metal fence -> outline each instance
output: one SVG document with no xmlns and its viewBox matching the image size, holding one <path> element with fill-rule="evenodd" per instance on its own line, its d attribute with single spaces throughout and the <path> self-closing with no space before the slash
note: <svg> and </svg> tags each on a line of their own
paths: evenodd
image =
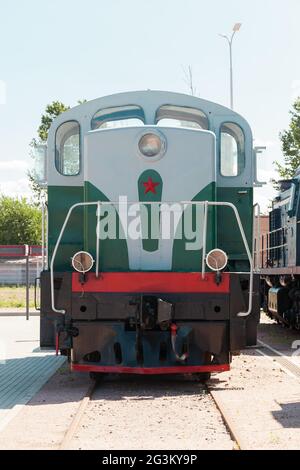
<svg viewBox="0 0 300 470">
<path fill-rule="evenodd" d="M 35 279 L 39 276 L 42 269 L 42 246 L 14 245 L 0 245 L 0 286 L 26 286 L 27 284 L 34 285 Z"/>
</svg>

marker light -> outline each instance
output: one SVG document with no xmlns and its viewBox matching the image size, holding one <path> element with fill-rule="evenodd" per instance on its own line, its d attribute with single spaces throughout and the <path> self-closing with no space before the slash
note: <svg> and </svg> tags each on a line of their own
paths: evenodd
<svg viewBox="0 0 300 470">
<path fill-rule="evenodd" d="M 84 251 L 78 251 L 72 258 L 72 265 L 74 269 L 78 272 L 83 273 L 85 273 L 91 270 L 94 264 L 94 260 L 93 258 L 88 252 Z"/>
<path fill-rule="evenodd" d="M 214 249 L 207 254 L 206 259 L 206 263 L 209 268 L 213 271 L 219 271 L 223 270 L 226 266 L 228 262 L 228 257 L 226 253 L 222 250 L 218 249 Z"/>
<path fill-rule="evenodd" d="M 138 144 L 139 150 L 144 156 L 149 157 L 154 157 L 161 153 L 163 149 L 163 144 L 161 139 L 158 135 L 151 133 L 147 133 L 141 137 Z"/>
</svg>

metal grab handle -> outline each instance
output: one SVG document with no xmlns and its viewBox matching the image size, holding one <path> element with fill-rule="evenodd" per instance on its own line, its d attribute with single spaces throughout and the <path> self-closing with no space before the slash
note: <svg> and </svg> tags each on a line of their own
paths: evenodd
<svg viewBox="0 0 300 470">
<path fill-rule="evenodd" d="M 35 278 L 34 289 L 34 302 L 35 310 L 40 311 L 41 311 L 41 308 L 39 307 L 37 307 L 37 281 L 41 281 L 39 280 L 42 278 L 39 277 Z"/>
<path fill-rule="evenodd" d="M 209 202 L 205 201 L 204 208 L 204 215 L 203 234 L 203 238 L 202 257 L 202 278 L 204 281 L 205 277 L 205 272 L 206 254 L 207 234 L 208 213 L 208 203 Z"/>
<path fill-rule="evenodd" d="M 71 215 L 74 209 L 78 207 L 99 205 L 98 204 L 98 202 L 84 202 L 80 203 L 77 203 L 70 207 L 63 225 L 58 238 L 51 258 L 50 269 L 50 275 L 51 297 L 51 307 L 53 311 L 57 313 L 64 314 L 66 313 L 64 309 L 57 309 L 55 306 L 54 283 L 54 263 L 57 252 L 62 238 L 67 225 Z"/>
<path fill-rule="evenodd" d="M 101 204 L 99 201 L 97 204 L 96 216 L 97 220 L 96 231 L 96 278 L 100 277 L 99 276 L 99 266 L 100 242 L 100 238 L 99 234 L 100 230 L 100 222 L 101 208 Z"/>
<path fill-rule="evenodd" d="M 45 205 L 43 201 L 42 204 L 42 241 L 42 271 L 44 271 L 45 267 Z"/>
<path fill-rule="evenodd" d="M 199 201 L 181 201 L 180 203 L 184 205 L 187 204 L 204 205 L 205 210 L 204 217 L 204 224 L 206 225 L 203 229 L 203 255 L 204 263 L 202 259 L 202 277 L 205 277 L 206 240 L 207 224 L 208 206 L 219 206 L 228 207 L 232 209 L 235 215 L 247 255 L 250 267 L 249 298 L 248 310 L 245 312 L 240 312 L 236 315 L 239 317 L 248 317 L 252 311 L 253 299 L 253 259 L 241 221 L 238 211 L 234 204 L 227 202 Z M 118 205 L 122 202 L 102 201 L 98 201 L 94 202 L 87 202 L 77 203 L 70 207 L 68 213 L 61 230 L 54 249 L 51 260 L 50 267 L 51 302 L 52 310 L 57 313 L 65 314 L 65 309 L 56 309 L 55 305 L 54 290 L 54 263 L 58 248 L 71 215 L 75 208 L 86 206 L 95 206 L 99 207 L 99 204 L 105 205 Z M 155 201 L 146 204 L 162 204 Z M 98 230 L 96 238 L 98 246 Z M 139 202 L 140 204 L 144 204 L 144 202 Z M 126 205 L 130 202 L 126 201 Z"/>
<path fill-rule="evenodd" d="M 245 317 L 249 316 L 252 311 L 253 299 L 253 261 L 250 249 L 247 240 L 241 221 L 238 211 L 235 205 L 231 203 L 227 202 L 212 202 L 208 201 L 202 202 L 192 202 L 198 204 L 203 204 L 209 206 L 219 206 L 228 207 L 232 209 L 235 215 L 238 225 L 242 238 L 245 249 L 247 254 L 250 267 L 249 295 L 248 311 L 244 312 L 240 312 L 236 315 L 239 317 Z M 206 257 L 206 247 L 203 247 L 203 257 Z"/>
<path fill-rule="evenodd" d="M 48 237 L 46 232 L 48 229 L 48 206 L 47 204 L 43 199 L 41 209 L 42 207 L 42 271 L 47 270 L 48 268 Z"/>
<path fill-rule="evenodd" d="M 253 301 L 253 279 L 254 275 L 253 260 L 246 237 L 241 221 L 237 208 L 232 204 L 231 203 L 227 203 L 229 208 L 231 206 L 236 216 L 237 221 L 239 226 L 245 249 L 247 253 L 250 267 L 250 271 L 249 292 L 249 299 L 248 310 L 245 312 L 239 312 L 237 316 L 240 317 L 246 317 L 250 315 L 252 311 Z"/>
</svg>

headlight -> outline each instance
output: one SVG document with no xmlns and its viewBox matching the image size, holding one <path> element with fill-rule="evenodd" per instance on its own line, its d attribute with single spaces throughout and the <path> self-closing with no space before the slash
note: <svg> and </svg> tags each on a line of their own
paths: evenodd
<svg viewBox="0 0 300 470">
<path fill-rule="evenodd" d="M 207 254 L 206 259 L 206 263 L 209 268 L 213 271 L 219 271 L 223 270 L 226 266 L 228 262 L 228 257 L 226 253 L 222 250 L 218 249 L 214 249 Z"/>
<path fill-rule="evenodd" d="M 162 150 L 162 148 L 163 144 L 161 139 L 158 135 L 151 133 L 149 133 L 142 136 L 138 144 L 139 150 L 144 156 L 149 157 L 154 157 L 158 155 Z"/>
<path fill-rule="evenodd" d="M 72 258 L 72 265 L 74 269 L 78 272 L 83 273 L 85 273 L 91 270 L 93 266 L 94 262 L 94 260 L 92 256 L 87 252 L 83 251 L 78 251 Z"/>
</svg>

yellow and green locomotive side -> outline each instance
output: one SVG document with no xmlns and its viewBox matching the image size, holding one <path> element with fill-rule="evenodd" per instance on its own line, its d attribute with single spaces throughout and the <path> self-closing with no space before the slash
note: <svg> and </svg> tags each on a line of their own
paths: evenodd
<svg viewBox="0 0 300 470">
<path fill-rule="evenodd" d="M 162 373 L 185 372 L 206 372 L 228 370 L 231 352 L 255 341 L 259 313 L 256 281 L 252 294 L 253 308 L 247 319 L 238 315 L 248 310 L 250 285 L 249 258 L 236 217 L 231 207 L 213 206 L 215 202 L 232 203 L 238 211 L 249 248 L 252 244 L 253 196 L 254 168 L 251 130 L 244 119 L 224 107 L 192 97 L 171 93 L 146 91 L 115 95 L 84 104 L 65 113 L 55 121 L 49 134 L 48 151 L 48 254 L 49 266 L 55 252 L 53 286 L 49 269 L 42 275 L 41 343 L 48 346 L 56 343 L 63 352 L 71 351 L 73 369 L 98 372 Z M 186 203 L 179 220 L 184 221 L 188 207 L 192 202 L 191 221 L 194 232 L 200 232 L 200 245 L 191 249 L 191 239 L 182 234 L 167 240 L 149 235 L 147 225 L 155 206 L 160 208 L 167 203 Z M 124 222 L 120 223 L 120 207 L 115 205 L 119 197 L 126 197 L 127 204 L 145 204 L 146 212 L 140 219 L 140 241 L 123 235 Z M 206 231 L 205 254 L 216 248 L 222 249 L 228 256 L 227 268 L 217 275 L 207 269 L 203 277 L 203 231 L 204 201 L 209 202 Z M 64 174 L 63 152 L 57 143 L 66 124 L 66 142 L 77 124 L 78 133 L 78 162 L 72 174 Z M 147 133 L 166 141 L 164 151 L 156 159 L 146 158 L 137 151 L 140 140 Z M 73 271 L 71 259 L 80 250 L 89 252 L 99 267 L 99 277 L 94 268 L 83 276 Z M 97 230 L 104 223 L 109 206 L 116 213 L 117 232 L 98 241 Z M 222 160 L 222 151 L 227 154 L 236 132 L 236 154 L 231 162 Z M 74 209 L 58 246 L 57 241 L 69 210 L 77 203 L 84 204 Z M 130 127 L 110 127 L 107 123 L 131 120 Z M 185 124 L 176 129 L 176 111 Z M 97 204 L 104 203 L 101 215 L 97 220 Z M 160 213 L 158 227 L 164 223 Z M 163 122 L 160 126 L 157 117 L 159 113 Z M 76 146 L 72 140 L 68 151 Z"/>
</svg>

